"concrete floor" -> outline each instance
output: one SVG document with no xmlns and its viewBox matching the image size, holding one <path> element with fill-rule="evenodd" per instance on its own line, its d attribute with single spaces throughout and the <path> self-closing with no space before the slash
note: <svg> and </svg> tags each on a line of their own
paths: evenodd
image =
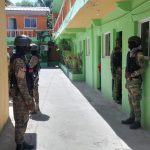
<svg viewBox="0 0 150 150">
<path fill-rule="evenodd" d="M 120 120 L 126 118 L 126 114 L 123 113 L 120 105 L 114 103 L 104 99 L 99 91 L 90 88 L 83 82 L 71 82 L 64 74 L 60 69 L 43 69 L 40 73 L 40 80 L 39 85 L 41 114 L 33 115 L 30 120 L 28 126 L 27 132 L 25 136 L 26 140 L 30 143 L 35 145 L 35 150 L 150 150 L 150 131 L 148 131 L 141 129 L 134 131 L 129 129 L 128 126 L 121 125 Z M 14 124 L 11 101 L 10 104 L 10 116 L 11 120 L 9 121 L 0 138 L 0 150 L 14 150 Z"/>
</svg>

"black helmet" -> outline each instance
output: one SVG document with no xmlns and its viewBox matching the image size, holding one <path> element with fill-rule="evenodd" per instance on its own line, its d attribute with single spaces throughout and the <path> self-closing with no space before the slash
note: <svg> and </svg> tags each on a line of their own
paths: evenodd
<svg viewBox="0 0 150 150">
<path fill-rule="evenodd" d="M 137 46 L 141 45 L 141 38 L 137 36 L 132 36 L 128 39 L 128 43 L 132 43 L 131 42 L 135 43 L 136 47 Z"/>
<path fill-rule="evenodd" d="M 30 44 L 31 50 L 32 51 L 38 51 L 38 45 L 34 44 L 36 43 L 32 43 Z"/>
<path fill-rule="evenodd" d="M 24 35 L 20 35 L 16 37 L 14 43 L 15 46 L 25 47 L 29 47 L 31 43 L 31 40 L 28 36 Z"/>
</svg>

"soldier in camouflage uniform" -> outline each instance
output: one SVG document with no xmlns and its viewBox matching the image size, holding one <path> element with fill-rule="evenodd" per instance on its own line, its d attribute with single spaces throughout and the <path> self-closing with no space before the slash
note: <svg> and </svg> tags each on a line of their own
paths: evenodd
<svg viewBox="0 0 150 150">
<path fill-rule="evenodd" d="M 112 86 L 113 98 L 117 103 L 121 104 L 122 92 L 121 87 L 122 87 L 121 83 L 122 71 L 121 67 L 122 69 L 122 54 L 121 49 L 122 41 L 118 38 L 116 41 L 116 46 L 113 50 L 111 54 L 111 65 L 112 81 Z"/>
<path fill-rule="evenodd" d="M 39 63 L 40 58 L 38 50 L 38 46 L 36 44 L 32 44 L 30 45 L 31 47 L 31 53 L 32 55 L 30 60 L 29 63 L 30 68 L 34 69 L 33 70 L 32 74 L 33 80 L 33 98 L 35 101 L 35 108 L 34 112 L 31 113 L 35 113 L 39 111 L 40 111 L 39 104 L 39 96 L 38 87 L 39 75 L 40 63 L 39 65 L 40 61 Z"/>
<path fill-rule="evenodd" d="M 140 107 L 141 93 L 142 77 L 142 73 L 143 75 L 145 69 L 145 65 L 144 56 L 141 49 L 141 39 L 137 36 L 133 36 L 129 38 L 128 42 L 128 46 L 130 50 L 127 55 L 126 76 L 125 74 L 126 80 L 126 87 L 128 91 L 128 97 L 130 108 L 130 117 L 127 119 L 122 121 L 123 124 L 130 124 L 130 129 L 137 129 L 141 127 L 141 122 L 140 124 L 141 118 L 141 111 Z"/>
<path fill-rule="evenodd" d="M 26 78 L 26 65 L 25 54 L 27 51 L 29 44 L 30 46 L 31 40 L 26 36 L 22 35 L 15 38 L 14 44 L 16 47 L 16 54 L 15 54 L 12 56 L 10 62 L 11 60 L 11 76 L 10 74 L 11 79 L 10 80 L 11 88 L 13 91 L 13 107 L 15 123 L 15 134 L 16 150 L 32 149 L 35 146 L 31 145 L 30 145 L 24 141 L 24 136 L 27 126 L 29 118 L 29 112 L 34 110 L 34 106 L 33 99 L 29 93 Z"/>
</svg>

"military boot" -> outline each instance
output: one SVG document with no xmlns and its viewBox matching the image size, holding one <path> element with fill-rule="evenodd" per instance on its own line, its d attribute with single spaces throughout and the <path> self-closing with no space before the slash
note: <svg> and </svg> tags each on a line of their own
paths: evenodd
<svg viewBox="0 0 150 150">
<path fill-rule="evenodd" d="M 16 146 L 16 150 L 23 150 L 23 145 L 21 144 L 17 144 Z"/>
<path fill-rule="evenodd" d="M 121 121 L 122 124 L 128 124 L 126 125 L 134 123 L 135 119 L 134 117 L 129 117 L 128 119 L 124 120 Z"/>
<path fill-rule="evenodd" d="M 37 103 L 36 102 L 34 111 L 31 112 L 31 115 L 38 114 L 36 113 L 40 112 L 39 103 Z"/>
<path fill-rule="evenodd" d="M 36 112 L 39 112 L 40 111 L 39 104 L 40 103 L 36 103 Z"/>
<path fill-rule="evenodd" d="M 33 149 L 34 147 L 34 145 L 31 145 L 26 142 L 23 142 L 23 148 L 26 149 Z"/>
<path fill-rule="evenodd" d="M 130 125 L 130 129 L 136 129 L 141 128 L 141 123 L 139 121 L 135 121 L 134 123 Z"/>
</svg>

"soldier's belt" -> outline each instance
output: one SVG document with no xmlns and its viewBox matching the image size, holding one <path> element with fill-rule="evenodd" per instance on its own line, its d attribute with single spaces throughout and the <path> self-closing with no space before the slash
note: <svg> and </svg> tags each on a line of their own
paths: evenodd
<svg viewBox="0 0 150 150">
<path fill-rule="evenodd" d="M 131 80 L 141 80 L 142 82 L 142 77 L 140 76 L 134 76 L 136 77 L 131 77 Z"/>
</svg>

